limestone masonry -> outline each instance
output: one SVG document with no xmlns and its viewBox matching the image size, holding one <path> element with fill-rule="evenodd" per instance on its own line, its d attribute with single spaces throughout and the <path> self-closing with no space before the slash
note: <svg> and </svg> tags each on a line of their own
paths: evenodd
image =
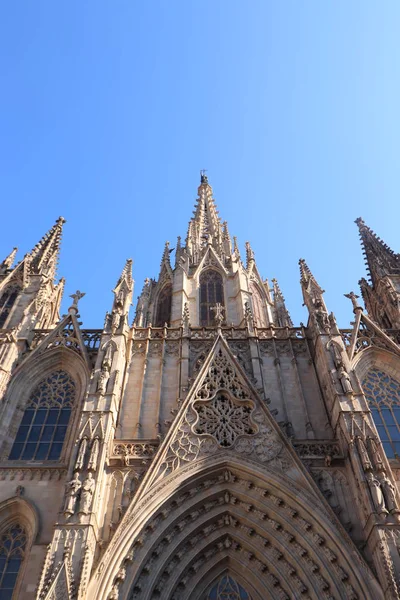
<svg viewBox="0 0 400 600">
<path fill-rule="evenodd" d="M 184 243 L 178 238 L 174 255 L 166 243 L 157 280 L 147 279 L 139 296 L 132 325 L 127 319 L 133 293 L 132 262 L 128 259 L 115 287 L 112 305 L 102 329 L 83 329 L 78 312 L 82 292 L 73 293 L 68 314 L 60 318 L 59 311 L 65 280 L 54 281 L 64 221 L 61 217 L 34 249 L 15 266 L 16 248 L 0 265 L 0 600 L 84 600 L 294 600 L 375 600 L 400 598 L 400 387 L 400 256 L 387 247 L 360 218 L 357 222 L 370 276 L 360 281 L 365 312 L 356 293 L 347 294 L 355 312 L 351 329 L 339 330 L 333 313 L 325 306 L 323 291 L 304 260 L 300 260 L 301 288 L 309 316 L 307 326 L 293 324 L 277 281 L 262 281 L 250 243 L 242 260 L 236 241 L 219 218 L 206 175 L 202 172 L 196 205 Z"/>
</svg>

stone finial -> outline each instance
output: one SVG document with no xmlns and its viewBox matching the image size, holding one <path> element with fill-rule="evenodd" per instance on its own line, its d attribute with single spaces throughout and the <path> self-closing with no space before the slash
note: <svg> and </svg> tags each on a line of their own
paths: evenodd
<svg viewBox="0 0 400 600">
<path fill-rule="evenodd" d="M 85 296 L 85 293 L 82 292 L 78 290 L 75 293 L 69 296 L 73 299 L 73 304 L 69 307 L 68 312 L 73 314 L 77 314 L 78 310 L 78 304 L 79 300 Z"/>
<path fill-rule="evenodd" d="M 359 309 L 363 310 L 362 309 L 362 308 L 358 303 L 357 301 L 359 297 L 352 291 L 350 293 L 346 294 L 344 294 L 344 296 L 350 299 L 353 305 L 354 310 Z"/>
</svg>

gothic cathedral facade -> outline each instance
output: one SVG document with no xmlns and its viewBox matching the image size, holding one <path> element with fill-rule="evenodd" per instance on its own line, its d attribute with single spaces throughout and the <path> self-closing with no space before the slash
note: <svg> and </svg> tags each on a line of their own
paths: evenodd
<svg viewBox="0 0 400 600">
<path fill-rule="evenodd" d="M 30 253 L 14 266 L 16 248 L 0 265 L 0 600 L 292 600 L 373 600 L 400 599 L 400 256 L 387 247 L 360 218 L 357 222 L 370 274 L 360 282 L 365 310 L 354 293 L 348 295 L 355 314 L 351 329 L 340 329 L 324 301 L 323 291 L 304 260 L 300 260 L 301 288 L 309 316 L 307 325 L 293 325 L 277 281 L 262 280 L 249 242 L 242 260 L 237 243 L 218 216 L 208 178 L 202 173 L 195 210 L 184 244 L 178 237 L 174 258 L 167 243 L 163 253 L 158 280 L 147 279 L 138 300 L 133 324 L 127 320 L 133 292 L 132 263 L 128 260 L 113 291 L 113 303 L 101 330 L 82 329 L 78 305 L 81 293 L 74 294 L 67 315 L 59 316 L 64 280 L 54 281 L 64 220 L 60 218 Z"/>
</svg>

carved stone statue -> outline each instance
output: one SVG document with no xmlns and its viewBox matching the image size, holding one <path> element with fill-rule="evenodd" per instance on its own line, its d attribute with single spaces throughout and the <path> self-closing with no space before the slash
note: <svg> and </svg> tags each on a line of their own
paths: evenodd
<svg viewBox="0 0 400 600">
<path fill-rule="evenodd" d="M 316 324 L 321 331 L 325 332 L 329 332 L 330 328 L 330 324 L 328 315 L 326 311 L 323 306 L 322 302 L 318 299 L 315 303 L 315 312 L 314 312 Z"/>
<path fill-rule="evenodd" d="M 221 303 L 217 303 L 215 306 L 211 307 L 211 310 L 214 314 L 214 318 L 218 325 L 219 326 L 221 326 L 224 321 L 224 314 L 223 314 L 225 309 Z"/>
<path fill-rule="evenodd" d="M 75 465 L 75 469 L 77 470 L 81 470 L 83 468 L 86 451 L 87 445 L 87 438 L 86 436 L 82 438 L 82 439 L 79 446 L 79 449 Z"/>
<path fill-rule="evenodd" d="M 121 323 L 121 316 L 117 310 L 113 310 L 112 312 L 111 319 L 111 331 L 114 335 L 115 334 L 119 327 Z"/>
<path fill-rule="evenodd" d="M 99 452 L 100 444 L 99 437 L 96 436 L 92 443 L 90 455 L 88 463 L 88 469 L 91 470 L 96 471 L 97 467 L 97 463 Z"/>
<path fill-rule="evenodd" d="M 375 439 L 371 437 L 370 436 L 367 440 L 367 444 L 370 456 L 371 456 L 374 464 L 375 469 L 378 471 L 382 471 L 384 468 L 381 456 Z"/>
<path fill-rule="evenodd" d="M 357 437 L 357 446 L 359 454 L 362 464 L 363 468 L 365 471 L 372 470 L 372 464 L 366 447 L 363 440 L 362 441 L 361 437 Z"/>
<path fill-rule="evenodd" d="M 95 484 L 93 477 L 93 473 L 89 472 L 87 477 L 84 481 L 82 485 L 81 498 L 80 509 L 79 513 L 88 514 L 91 506 Z"/>
<path fill-rule="evenodd" d="M 397 510 L 397 504 L 395 490 L 394 486 L 385 473 L 380 477 L 381 488 L 382 487 L 384 495 L 386 502 L 387 509 L 391 512 Z"/>
<path fill-rule="evenodd" d="M 109 343 L 106 347 L 104 357 L 102 363 L 102 368 L 106 367 L 111 370 L 114 349 L 111 343 Z"/>
<path fill-rule="evenodd" d="M 107 385 L 108 381 L 110 377 L 110 372 L 108 368 L 104 365 L 103 366 L 101 372 L 100 372 L 98 381 L 97 390 L 99 393 L 104 394 L 106 393 Z"/>
<path fill-rule="evenodd" d="M 337 369 L 341 366 L 343 366 L 343 358 L 341 349 L 338 344 L 334 343 L 335 342 L 330 342 L 330 349 L 335 366 Z"/>
<path fill-rule="evenodd" d="M 188 334 L 190 326 L 190 318 L 189 307 L 187 302 L 185 302 L 182 317 L 182 325 L 184 333 L 184 334 Z"/>
<path fill-rule="evenodd" d="M 244 305 L 244 316 L 246 324 L 246 326 L 250 329 L 252 329 L 254 324 L 253 314 L 251 308 L 250 304 L 247 300 Z"/>
<path fill-rule="evenodd" d="M 116 300 L 116 304 L 122 308 L 124 304 L 125 298 L 125 293 L 123 289 L 121 289 L 118 294 Z"/>
<path fill-rule="evenodd" d="M 350 377 L 342 364 L 338 369 L 338 376 L 344 393 L 347 394 L 352 394 L 353 392 L 353 388 L 352 386 Z"/>
<path fill-rule="evenodd" d="M 66 484 L 66 499 L 64 507 L 64 512 L 67 516 L 71 516 L 75 511 L 78 495 L 82 485 L 79 479 L 79 473 L 76 471 L 72 480 Z"/>
<path fill-rule="evenodd" d="M 370 489 L 373 501 L 375 507 L 377 512 L 382 515 L 383 514 L 387 514 L 387 510 L 385 505 L 385 501 L 379 480 L 374 476 L 372 472 L 368 472 L 366 476 L 367 481 Z"/>
</svg>

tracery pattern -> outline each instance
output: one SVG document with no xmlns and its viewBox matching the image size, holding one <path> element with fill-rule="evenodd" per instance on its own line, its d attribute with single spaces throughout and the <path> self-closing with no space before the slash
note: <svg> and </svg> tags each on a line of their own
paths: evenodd
<svg viewBox="0 0 400 600">
<path fill-rule="evenodd" d="M 250 422 L 251 413 L 254 408 L 254 403 L 248 402 L 239 404 L 235 402 L 225 393 L 220 393 L 211 400 L 207 402 L 198 402 L 194 404 L 194 408 L 199 416 L 198 422 L 195 428 L 195 432 L 200 435 L 205 434 L 212 435 L 218 442 L 220 446 L 225 447 L 231 446 L 239 435 L 253 435 L 255 431 Z"/>
<path fill-rule="evenodd" d="M 263 300 L 259 289 L 257 285 L 251 280 L 249 288 L 252 295 L 252 305 L 255 322 L 257 327 L 266 327 L 267 325 L 265 317 L 265 312 Z"/>
<path fill-rule="evenodd" d="M 250 596 L 242 586 L 235 581 L 232 577 L 228 575 L 224 575 L 213 587 L 207 597 L 207 600 L 251 600 Z"/>
<path fill-rule="evenodd" d="M 172 284 L 166 284 L 162 289 L 159 295 L 157 305 L 157 310 L 155 322 L 155 327 L 164 327 L 165 324 L 169 325 L 171 317 L 172 291 Z"/>
<path fill-rule="evenodd" d="M 201 326 L 210 326 L 215 324 L 215 316 L 211 309 L 218 303 L 224 306 L 223 282 L 222 277 L 216 270 L 208 269 L 201 274 L 200 279 L 200 322 Z"/>
<path fill-rule="evenodd" d="M 13 594 L 21 564 L 24 558 L 27 538 L 24 529 L 18 524 L 14 524 L 7 529 L 1 537 L 0 542 L 0 597 L 4 600 L 11 600 Z"/>
<path fill-rule="evenodd" d="M 374 421 L 387 456 L 390 458 L 400 456 L 400 383 L 389 375 L 382 371 L 375 368 L 369 371 L 362 383 L 363 389 L 370 406 Z"/>
<path fill-rule="evenodd" d="M 241 399 L 245 399 L 249 397 L 250 393 L 243 385 L 240 380 L 232 363 L 227 356 L 223 352 L 220 348 L 216 354 L 201 387 L 196 394 L 199 399 L 209 399 L 213 397 L 217 391 L 223 389 L 228 390 L 236 398 Z"/>
<path fill-rule="evenodd" d="M 18 296 L 18 289 L 10 288 L 3 293 L 0 299 L 0 328 L 3 327 L 11 311 Z"/>
<path fill-rule="evenodd" d="M 67 372 L 59 370 L 47 376 L 41 381 L 30 397 L 9 456 L 11 460 L 21 459 L 26 460 L 57 460 L 60 456 L 75 396 L 75 383 Z"/>
</svg>

